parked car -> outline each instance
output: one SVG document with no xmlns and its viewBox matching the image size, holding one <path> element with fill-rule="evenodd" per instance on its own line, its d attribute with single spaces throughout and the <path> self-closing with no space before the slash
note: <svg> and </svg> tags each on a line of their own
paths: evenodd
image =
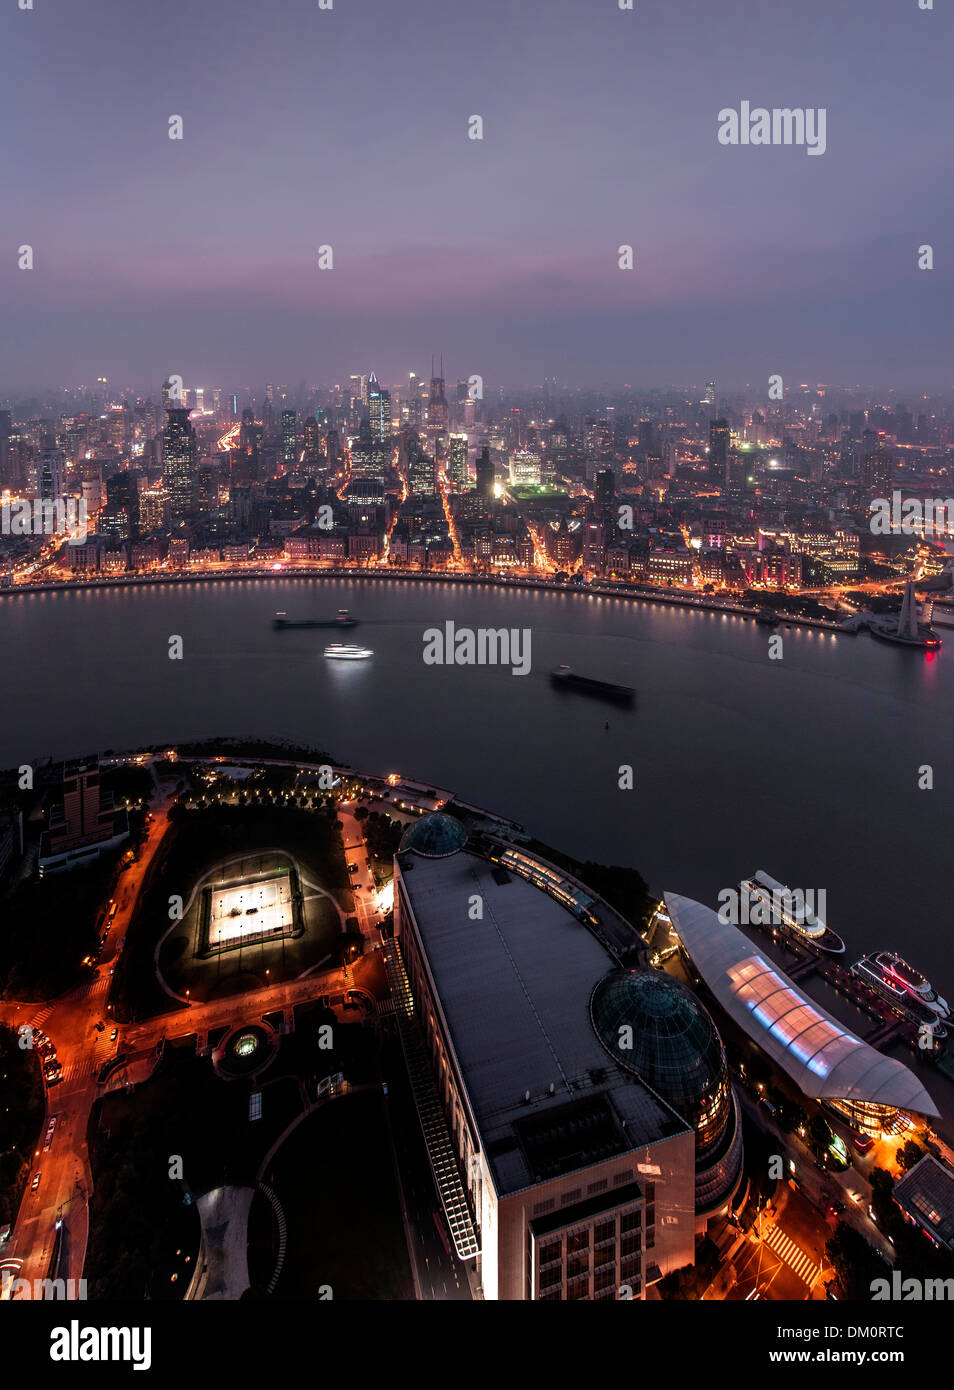
<svg viewBox="0 0 954 1390">
<path fill-rule="evenodd" d="M 34 1194 L 40 1185 L 41 1175 L 40 1171 L 37 1171 L 34 1176 L 31 1186 L 31 1190 Z"/>
</svg>

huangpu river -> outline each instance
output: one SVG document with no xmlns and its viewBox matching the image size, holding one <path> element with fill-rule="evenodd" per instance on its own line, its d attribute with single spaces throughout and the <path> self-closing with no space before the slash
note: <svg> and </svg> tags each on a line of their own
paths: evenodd
<svg viewBox="0 0 954 1390">
<path fill-rule="evenodd" d="M 951 889 L 954 881 L 954 628 L 944 649 L 934 657 L 853 636 L 782 626 L 783 659 L 769 659 L 770 630 L 735 616 L 565 592 L 492 590 L 441 582 L 280 578 L 5 596 L 0 601 L 3 661 L 0 766 L 221 735 L 267 736 L 304 742 L 364 771 L 405 774 L 521 822 L 538 837 L 581 858 L 635 866 L 658 892 L 668 888 L 716 904 L 717 893 L 760 867 L 792 887 L 826 891 L 828 921 L 848 942 L 848 959 L 883 946 L 900 950 L 950 998 L 954 990 Z M 425 630 L 451 621 L 459 628 L 529 630 L 532 668 L 525 676 L 497 666 L 427 665 L 423 659 Z M 635 686 L 634 708 L 622 709 L 552 687 L 548 673 L 561 662 L 587 675 Z M 349 632 L 272 629 L 276 609 L 294 618 L 329 617 L 348 607 L 361 623 Z M 331 641 L 358 642 L 374 650 L 368 661 L 332 662 L 322 656 Z M 633 767 L 634 789 L 620 789 L 620 767 Z M 182 637 L 183 659 L 169 659 L 171 637 Z M 920 789 L 924 766 L 932 769 L 934 789 Z"/>
</svg>

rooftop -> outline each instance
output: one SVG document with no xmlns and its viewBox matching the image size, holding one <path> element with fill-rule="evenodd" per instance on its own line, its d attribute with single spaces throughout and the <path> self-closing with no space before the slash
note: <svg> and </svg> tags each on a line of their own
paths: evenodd
<svg viewBox="0 0 954 1390">
<path fill-rule="evenodd" d="M 402 855 L 398 864 L 423 944 L 459 1069 L 500 1194 L 515 1192 L 535 1183 L 688 1130 L 687 1124 L 631 1074 L 612 1062 L 591 1027 L 588 1004 L 594 986 L 616 963 L 574 915 L 546 893 L 516 875 L 501 883 L 492 863 L 464 850 L 438 859 Z M 482 899 L 483 920 L 470 921 L 467 906 L 475 894 Z"/>
<path fill-rule="evenodd" d="M 931 1155 L 925 1155 L 895 1186 L 893 1192 L 895 1200 L 938 1240 L 949 1247 L 954 1245 L 954 1172 Z"/>
<path fill-rule="evenodd" d="M 697 971 L 726 1012 L 799 1087 L 806 1096 L 818 1099 L 842 1099 L 872 1103 L 925 1115 L 940 1114 L 917 1076 L 906 1065 L 881 1053 L 856 1036 L 818 1004 L 807 996 L 735 926 L 724 923 L 713 909 L 695 901 L 666 892 L 665 898 L 675 931 Z"/>
</svg>

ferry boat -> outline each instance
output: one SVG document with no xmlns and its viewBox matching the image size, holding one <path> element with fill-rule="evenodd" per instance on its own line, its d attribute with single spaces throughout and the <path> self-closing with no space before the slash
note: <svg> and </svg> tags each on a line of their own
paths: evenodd
<svg viewBox="0 0 954 1390">
<path fill-rule="evenodd" d="M 772 912 L 771 923 L 799 940 L 827 953 L 836 955 L 845 953 L 845 942 L 801 900 L 801 896 L 778 882 L 764 871 L 758 869 L 751 879 L 741 881 L 741 889 L 748 897 L 763 902 Z"/>
<path fill-rule="evenodd" d="M 373 650 L 356 645 L 336 644 L 325 647 L 324 656 L 329 659 L 358 661 L 367 659 L 373 656 Z"/>
<path fill-rule="evenodd" d="M 560 665 L 551 672 L 551 682 L 559 688 L 576 690 L 582 693 L 623 704 L 630 704 L 634 698 L 635 692 L 631 687 L 589 678 L 578 674 L 568 665 Z"/>
<path fill-rule="evenodd" d="M 333 628 L 350 628 L 357 625 L 358 620 L 352 617 L 348 609 L 339 609 L 334 619 L 291 620 L 285 611 L 276 612 L 273 622 L 273 627 L 279 630 L 290 629 Z"/>
<path fill-rule="evenodd" d="M 863 957 L 851 966 L 851 973 L 887 998 L 903 1012 L 908 1012 L 920 1022 L 930 1019 L 946 1020 L 951 1016 L 948 1004 L 932 987 L 924 976 L 895 952 L 881 951 Z"/>
</svg>

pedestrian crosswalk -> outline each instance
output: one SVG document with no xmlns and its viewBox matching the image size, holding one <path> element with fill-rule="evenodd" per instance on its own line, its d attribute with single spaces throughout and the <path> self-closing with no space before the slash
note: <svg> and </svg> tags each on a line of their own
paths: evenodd
<svg viewBox="0 0 954 1390">
<path fill-rule="evenodd" d="M 63 1069 L 63 1079 L 64 1083 L 71 1081 L 80 1081 L 93 1074 L 95 1066 L 94 1058 L 85 1057 L 80 1060 L 70 1063 Z"/>
<path fill-rule="evenodd" d="M 42 1008 L 30 1019 L 31 1025 L 34 1029 L 42 1031 L 43 1025 L 53 1010 L 54 1006 L 51 1002 Z"/>
<path fill-rule="evenodd" d="M 765 1237 L 765 1242 L 802 1281 L 811 1288 L 819 1273 L 819 1265 L 776 1226 L 771 1226 Z"/>
</svg>

